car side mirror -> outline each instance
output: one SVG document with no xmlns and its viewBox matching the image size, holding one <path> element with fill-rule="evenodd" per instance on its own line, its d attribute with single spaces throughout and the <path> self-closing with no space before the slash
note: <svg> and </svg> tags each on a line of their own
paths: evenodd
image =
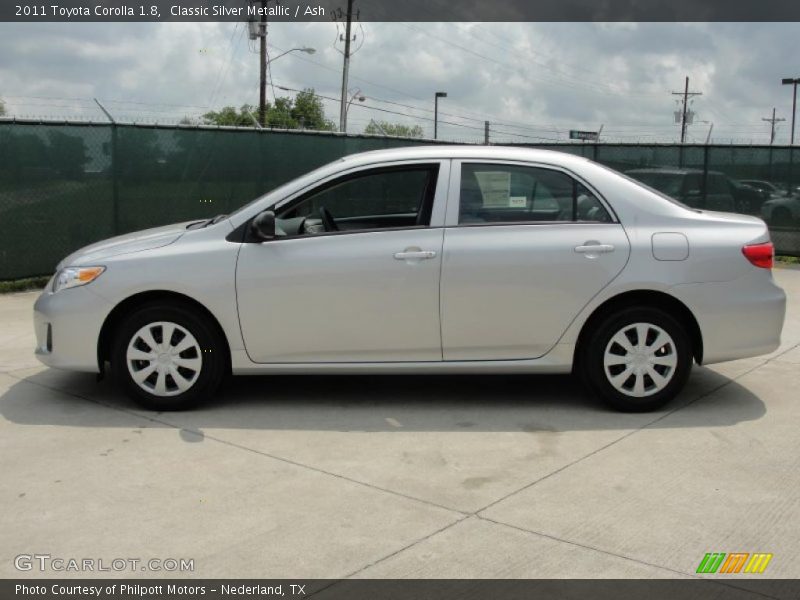
<svg viewBox="0 0 800 600">
<path fill-rule="evenodd" d="M 250 228 L 253 238 L 258 241 L 265 241 L 274 239 L 276 235 L 275 222 L 275 213 L 271 210 L 266 210 L 256 216 L 251 223 Z"/>
</svg>

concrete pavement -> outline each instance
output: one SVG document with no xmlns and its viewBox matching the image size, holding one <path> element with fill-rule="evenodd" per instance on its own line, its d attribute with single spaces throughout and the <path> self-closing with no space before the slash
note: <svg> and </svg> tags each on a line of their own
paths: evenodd
<svg viewBox="0 0 800 600">
<path fill-rule="evenodd" d="M 778 270 L 774 274 L 791 298 L 781 349 L 768 356 L 695 369 L 683 395 L 665 410 L 640 416 L 606 411 L 567 376 L 252 377 L 231 381 L 215 404 L 187 413 L 153 413 L 136 408 L 110 381 L 43 368 L 34 360 L 30 313 L 35 293 L 0 296 L 0 489 L 2 499 L 0 569 L 1 577 L 111 576 L 276 577 L 321 578 L 360 577 L 581 577 L 692 577 L 705 552 L 773 552 L 765 577 L 800 578 L 800 409 L 800 270 Z M 63 573 L 15 570 L 14 556 L 38 553 L 64 558 L 194 559 L 194 572 Z"/>
</svg>

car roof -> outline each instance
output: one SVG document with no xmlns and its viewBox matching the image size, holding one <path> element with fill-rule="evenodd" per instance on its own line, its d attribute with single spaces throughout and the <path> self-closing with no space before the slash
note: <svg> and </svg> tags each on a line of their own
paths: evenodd
<svg viewBox="0 0 800 600">
<path fill-rule="evenodd" d="M 588 159 L 565 152 L 535 148 L 507 146 L 453 145 L 421 145 L 369 151 L 346 156 L 339 160 L 355 163 L 387 162 L 398 160 L 429 159 L 478 159 L 538 162 L 561 165 L 589 162 Z"/>
</svg>

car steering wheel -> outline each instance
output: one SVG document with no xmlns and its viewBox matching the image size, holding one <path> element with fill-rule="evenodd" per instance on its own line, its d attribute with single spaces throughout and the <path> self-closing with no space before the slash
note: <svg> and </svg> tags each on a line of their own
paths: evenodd
<svg viewBox="0 0 800 600">
<path fill-rule="evenodd" d="M 320 206 L 318 210 L 324 227 L 326 232 L 339 231 L 339 228 L 329 210 L 325 206 Z"/>
</svg>

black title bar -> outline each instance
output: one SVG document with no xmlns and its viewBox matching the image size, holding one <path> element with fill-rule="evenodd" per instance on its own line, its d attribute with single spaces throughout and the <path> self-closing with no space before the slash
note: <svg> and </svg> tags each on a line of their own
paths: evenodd
<svg viewBox="0 0 800 600">
<path fill-rule="evenodd" d="M 510 600 L 547 600 L 551 599 L 592 600 L 761 600 L 768 598 L 796 600 L 800 595 L 800 580 L 764 580 L 758 576 L 745 576 L 737 578 L 706 578 L 663 580 L 290 580 L 250 580 L 80 579 L 52 579 L 0 580 L 0 598 L 7 600 L 87 600 L 175 600 L 192 599 L 215 600 L 246 598 L 250 600 L 301 600 L 312 598 L 319 600 L 471 600 L 495 599 Z"/>
<path fill-rule="evenodd" d="M 353 4 L 353 19 L 364 22 L 633 22 L 800 22 L 800 2 L 794 0 L 490 0 L 355 0 Z M 149 22 L 191 21 L 241 21 L 260 18 L 264 10 L 269 21 L 298 22 L 346 20 L 347 0 L 320 0 L 314 1 L 276 0 L 39 0 L 3 0 L 0 4 L 0 22 L 92 22 L 136 21 Z"/>
</svg>

